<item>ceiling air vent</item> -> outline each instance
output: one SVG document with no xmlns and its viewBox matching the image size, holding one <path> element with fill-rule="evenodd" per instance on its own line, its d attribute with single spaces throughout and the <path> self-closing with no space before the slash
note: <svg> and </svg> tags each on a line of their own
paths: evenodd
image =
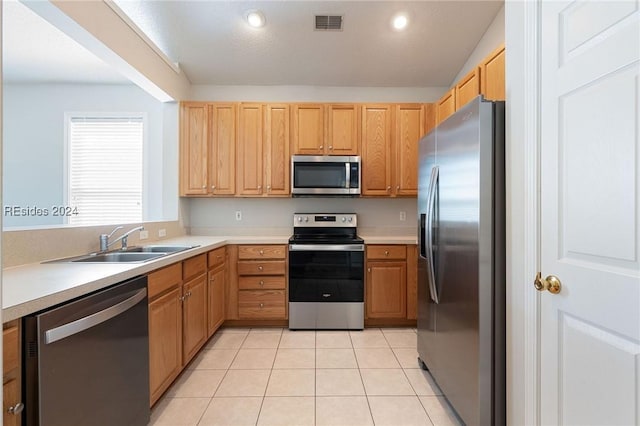
<svg viewBox="0 0 640 426">
<path fill-rule="evenodd" d="M 343 16 L 339 15 L 315 15 L 315 30 L 328 31 L 342 31 Z"/>
</svg>

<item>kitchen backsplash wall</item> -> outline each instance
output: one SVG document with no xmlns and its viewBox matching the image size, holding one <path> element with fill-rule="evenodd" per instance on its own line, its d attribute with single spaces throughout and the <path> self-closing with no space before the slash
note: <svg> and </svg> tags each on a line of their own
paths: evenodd
<svg viewBox="0 0 640 426">
<path fill-rule="evenodd" d="M 354 212 L 358 214 L 358 224 L 359 232 L 364 235 L 413 235 L 416 231 L 417 204 L 415 198 L 299 198 L 190 198 L 188 220 L 189 234 L 201 235 L 289 235 L 292 231 L 293 214 L 299 212 L 322 212 L 327 213 Z M 401 211 L 406 214 L 406 220 L 400 221 Z M 241 220 L 236 220 L 236 212 L 240 212 Z"/>
<path fill-rule="evenodd" d="M 117 225 L 107 225 L 105 226 L 66 227 L 3 231 L 2 236 L 2 267 L 4 268 L 53 259 L 85 254 L 99 250 L 99 235 L 103 233 L 110 233 Z M 151 222 L 143 223 L 150 237 L 142 242 L 145 244 L 164 239 L 181 236 L 186 233 L 183 225 L 178 221 L 170 221 L 166 222 Z M 130 235 L 128 242 L 129 246 L 140 245 L 139 233 L 135 232 Z M 166 237 L 158 238 L 158 232 L 161 228 L 166 231 Z M 137 224 L 125 224 L 123 231 L 133 228 Z M 120 230 L 114 238 L 121 235 Z"/>
</svg>

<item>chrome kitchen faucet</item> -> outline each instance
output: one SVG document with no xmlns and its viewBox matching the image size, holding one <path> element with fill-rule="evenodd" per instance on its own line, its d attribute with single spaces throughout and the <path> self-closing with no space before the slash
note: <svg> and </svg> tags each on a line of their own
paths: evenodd
<svg viewBox="0 0 640 426">
<path fill-rule="evenodd" d="M 120 229 L 123 229 L 123 226 L 118 226 L 109 234 L 102 234 L 99 236 L 100 246 L 100 251 L 105 251 L 112 245 L 117 242 L 121 240 L 122 244 L 121 249 L 123 250 L 127 248 L 127 240 L 129 235 L 134 232 L 144 230 L 144 226 L 142 225 L 130 230 L 111 242 L 109 242 L 109 238 L 117 231 Z"/>
</svg>

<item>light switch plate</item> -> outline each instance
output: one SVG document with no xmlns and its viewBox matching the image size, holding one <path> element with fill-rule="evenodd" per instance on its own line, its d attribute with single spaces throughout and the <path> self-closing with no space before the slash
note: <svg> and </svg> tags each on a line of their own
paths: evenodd
<svg viewBox="0 0 640 426">
<path fill-rule="evenodd" d="M 406 221 L 406 212 L 404 211 L 400 211 L 400 221 Z"/>
<path fill-rule="evenodd" d="M 149 236 L 149 234 L 147 230 L 141 230 L 139 234 L 139 238 L 140 240 L 144 240 L 148 238 Z"/>
<path fill-rule="evenodd" d="M 163 229 L 159 229 L 158 234 L 159 237 L 165 237 L 166 235 L 166 229 L 162 228 Z"/>
<path fill-rule="evenodd" d="M 236 221 L 241 221 L 242 219 L 242 212 L 240 211 L 236 211 L 235 213 L 235 217 Z"/>
</svg>

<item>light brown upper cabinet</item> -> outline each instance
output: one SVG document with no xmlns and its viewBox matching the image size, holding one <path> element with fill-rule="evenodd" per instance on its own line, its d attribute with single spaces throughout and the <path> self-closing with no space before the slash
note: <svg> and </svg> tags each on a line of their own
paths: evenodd
<svg viewBox="0 0 640 426">
<path fill-rule="evenodd" d="M 395 181 L 395 186 L 394 195 L 413 196 L 417 195 L 418 175 L 418 151 L 419 141 L 425 133 L 425 110 L 423 104 L 401 104 L 396 106 L 395 117 L 395 136 L 393 142 L 395 153 L 394 169 Z"/>
<path fill-rule="evenodd" d="M 214 104 L 199 102 L 185 102 L 181 104 L 180 131 L 180 195 L 233 195 L 235 191 L 235 182 L 236 108 L 234 104 Z"/>
<path fill-rule="evenodd" d="M 264 106 L 265 118 L 264 155 L 265 154 L 264 172 L 267 195 L 276 196 L 288 196 L 290 193 L 290 109 L 288 105 L 284 104 L 268 104 Z"/>
<path fill-rule="evenodd" d="M 207 133 L 208 117 L 208 107 L 206 103 L 194 102 L 186 102 L 181 104 L 180 117 L 180 140 L 181 144 L 180 155 L 181 164 L 180 183 L 180 191 L 181 195 L 204 195 L 208 193 L 208 182 L 207 178 L 208 168 L 208 137 Z"/>
<path fill-rule="evenodd" d="M 456 111 L 480 94 L 480 67 L 476 67 L 459 81 L 455 87 L 455 97 Z"/>
<path fill-rule="evenodd" d="M 436 125 L 436 103 L 430 103 L 424 104 L 425 114 L 425 134 L 429 133 Z"/>
<path fill-rule="evenodd" d="M 359 109 L 356 105 L 350 104 L 335 104 L 327 106 L 327 130 L 325 148 L 325 154 L 332 155 L 358 155 L 359 151 Z"/>
<path fill-rule="evenodd" d="M 481 91 L 487 100 L 505 100 L 505 48 L 504 43 L 484 59 L 480 66 L 481 72 Z"/>
<path fill-rule="evenodd" d="M 387 104 L 381 105 L 368 104 L 362 106 L 362 144 L 361 149 L 362 159 L 362 195 L 376 196 L 387 196 L 391 194 L 392 164 L 392 118 L 393 110 L 392 106 Z"/>
<path fill-rule="evenodd" d="M 324 137 L 324 114 L 325 106 L 322 104 L 296 104 L 292 106 L 292 134 L 293 154 L 306 155 L 323 155 L 325 152 Z"/>
<path fill-rule="evenodd" d="M 210 174 L 209 177 L 209 192 L 214 195 L 234 195 L 236 190 L 235 179 L 236 145 L 236 104 L 230 103 L 215 103 L 209 105 L 209 123 L 208 127 L 210 144 L 209 165 Z"/>
<path fill-rule="evenodd" d="M 292 138 L 293 154 L 300 155 L 357 155 L 359 151 L 359 108 L 354 104 L 294 104 L 292 108 Z"/>
<path fill-rule="evenodd" d="M 256 196 L 285 196 L 290 193 L 289 180 L 289 163 L 290 159 L 289 148 L 289 106 L 280 104 L 254 104 L 244 103 L 239 106 L 238 153 L 237 171 L 238 187 L 237 195 Z"/>
<path fill-rule="evenodd" d="M 411 196 L 417 194 L 417 167 L 418 143 L 424 132 L 425 110 L 423 104 L 407 104 L 387 105 L 363 105 L 362 110 L 362 194 L 370 196 Z"/>
<path fill-rule="evenodd" d="M 439 124 L 455 112 L 456 100 L 455 102 L 456 94 L 455 87 L 445 93 L 436 104 L 436 124 Z"/>
<path fill-rule="evenodd" d="M 243 195 L 262 195 L 263 151 L 263 108 L 262 104 L 254 104 L 242 103 L 239 107 L 237 158 L 237 172 L 238 194 Z"/>
</svg>

